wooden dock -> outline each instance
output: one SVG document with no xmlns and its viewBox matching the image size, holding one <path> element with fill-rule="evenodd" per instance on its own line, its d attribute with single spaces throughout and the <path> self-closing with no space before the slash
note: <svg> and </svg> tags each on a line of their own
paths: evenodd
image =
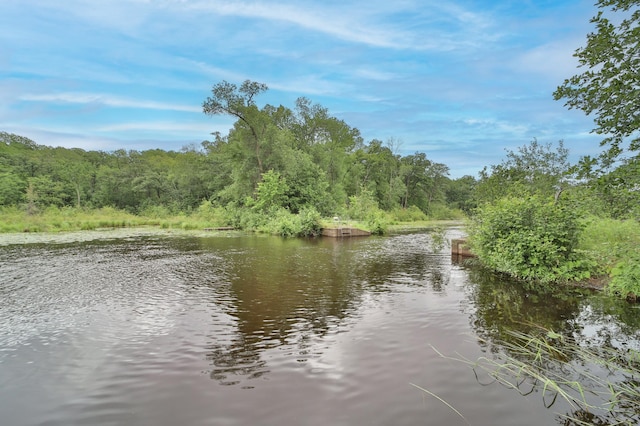
<svg viewBox="0 0 640 426">
<path fill-rule="evenodd" d="M 465 239 L 451 239 L 451 255 L 461 257 L 476 257 L 471 251 Z"/>
<path fill-rule="evenodd" d="M 355 228 L 345 227 L 337 227 L 335 228 L 323 228 L 321 234 L 322 236 L 338 238 L 349 237 L 353 237 L 368 236 L 372 234 L 368 231 Z"/>
</svg>

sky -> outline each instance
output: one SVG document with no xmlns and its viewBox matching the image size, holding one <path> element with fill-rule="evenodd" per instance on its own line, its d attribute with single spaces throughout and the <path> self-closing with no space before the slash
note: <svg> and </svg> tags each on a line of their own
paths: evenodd
<svg viewBox="0 0 640 426">
<path fill-rule="evenodd" d="M 597 13 L 594 0 L 320 0 L 213 1 L 209 0 L 1 0 L 0 5 L 0 130 L 25 136 L 42 145 L 105 151 L 158 149 L 175 150 L 212 139 L 211 132 L 227 133 L 235 121 L 231 117 L 203 115 L 202 104 L 215 84 L 225 80 L 238 86 L 246 79 L 266 84 L 270 89 L 256 98 L 257 105 L 283 105 L 294 110 L 296 98 L 304 97 L 327 108 L 332 115 L 360 130 L 366 144 L 375 138 L 391 145 L 400 156 L 424 152 L 430 160 L 448 165 L 452 179 L 467 175 L 477 176 L 483 167 L 501 163 L 507 150 L 514 151 L 532 141 L 555 144 L 562 139 L 574 162 L 582 155 L 598 155 L 600 138 L 592 132 L 594 119 L 553 99 L 554 89 L 580 70 L 573 51 L 586 44 L 586 35 L 593 29 L 588 20 Z"/>
</svg>

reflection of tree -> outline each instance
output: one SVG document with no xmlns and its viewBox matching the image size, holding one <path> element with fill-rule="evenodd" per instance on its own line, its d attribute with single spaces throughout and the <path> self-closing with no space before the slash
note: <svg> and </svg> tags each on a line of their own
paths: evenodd
<svg viewBox="0 0 640 426">
<path fill-rule="evenodd" d="M 441 288 L 449 281 L 440 270 L 442 263 L 448 261 L 448 256 L 431 256 L 423 240 L 429 238 L 421 235 L 355 239 L 284 239 L 272 237 L 251 237 L 203 240 L 204 249 L 219 253 L 211 269 L 224 270 L 216 272 L 217 282 L 223 274 L 225 283 L 211 286 L 213 301 L 218 307 L 223 300 L 225 314 L 232 319 L 223 324 L 214 319 L 217 332 L 212 336 L 207 357 L 212 363 L 211 377 L 223 384 L 238 384 L 245 379 L 261 377 L 270 370 L 263 357 L 264 351 L 282 348 L 301 364 L 318 353 L 311 353 L 311 347 L 317 340 L 337 331 L 345 319 L 356 315 L 364 292 L 386 292 L 400 280 L 403 284 L 422 285 L 431 281 Z M 202 271 L 203 276 L 211 272 Z"/>
<path fill-rule="evenodd" d="M 508 331 L 515 330 L 522 332 L 530 332 L 542 329 L 552 330 L 563 335 L 573 335 L 581 326 L 574 320 L 580 313 L 581 302 L 587 290 L 577 288 L 540 286 L 515 281 L 479 268 L 475 267 L 469 269 L 469 279 L 473 284 L 469 294 L 471 305 L 475 308 L 471 315 L 471 325 L 479 337 L 488 344 L 494 341 L 512 341 Z"/>
<path fill-rule="evenodd" d="M 460 358 L 477 372 L 482 371 L 497 381 L 524 394 L 540 393 L 547 408 L 560 404 L 569 412 L 558 417 L 559 425 L 583 425 L 636 424 L 640 419 L 640 389 L 637 384 L 640 373 L 640 352 L 623 346 L 638 344 L 638 316 L 631 316 L 631 323 L 624 324 L 628 311 L 619 304 L 612 308 L 612 300 L 583 289 L 566 287 L 540 288 L 507 279 L 473 267 L 469 272 L 473 285 L 469 294 L 474 310 L 471 315 L 471 323 L 481 343 L 490 349 L 492 357 L 472 361 Z M 631 332 L 625 336 L 618 334 L 621 330 Z M 592 333 L 594 328 L 598 330 L 594 337 L 587 334 Z"/>
<path fill-rule="evenodd" d="M 269 372 L 268 364 L 262 357 L 263 352 L 275 348 L 288 347 L 288 351 L 301 363 L 307 359 L 311 338 L 325 336 L 332 328 L 354 312 L 362 291 L 362 282 L 354 278 L 353 269 L 349 265 L 355 252 L 346 245 L 337 249 L 319 240 L 283 239 L 272 237 L 251 237 L 219 241 L 215 239 L 207 240 L 208 249 L 221 250 L 222 260 L 225 264 L 226 285 L 218 286 L 215 290 L 223 290 L 224 294 L 215 294 L 216 299 L 226 300 L 226 313 L 234 318 L 232 336 L 212 335 L 212 343 L 207 357 L 212 363 L 211 377 L 225 384 L 237 384 L 246 379 L 258 378 Z M 341 251 L 337 257 L 334 253 L 335 249 Z"/>
<path fill-rule="evenodd" d="M 207 359 L 211 360 L 213 366 L 209 376 L 224 385 L 232 385 L 239 384 L 243 378 L 254 379 L 260 377 L 269 372 L 266 361 L 260 359 L 260 353 L 256 350 L 256 346 L 255 342 L 251 342 L 243 341 L 241 337 L 239 340 L 227 345 L 215 344 L 208 347 Z"/>
</svg>

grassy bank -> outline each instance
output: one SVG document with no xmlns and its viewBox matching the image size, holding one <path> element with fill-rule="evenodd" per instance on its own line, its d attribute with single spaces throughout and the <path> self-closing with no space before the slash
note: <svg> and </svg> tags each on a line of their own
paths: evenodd
<svg viewBox="0 0 640 426">
<path fill-rule="evenodd" d="M 257 232 L 278 234 L 290 236 L 297 226 L 296 221 L 303 218 L 293 215 L 283 209 L 268 213 L 255 212 L 248 209 L 230 210 L 222 208 L 215 208 L 206 202 L 197 209 L 188 213 L 182 212 L 171 212 L 167 208 L 156 206 L 148 208 L 136 214 L 113 208 L 87 209 L 50 207 L 36 212 L 28 213 L 24 208 L 14 207 L 0 207 L 0 233 L 66 232 L 107 228 L 127 228 L 151 226 L 167 229 L 193 230 L 228 226 Z M 445 223 L 459 224 L 463 214 L 457 211 L 449 212 L 449 218 L 455 219 L 448 222 L 439 217 L 430 220 L 422 213 L 418 214 L 412 209 L 403 211 L 385 212 L 379 211 L 374 220 L 361 220 L 341 218 L 337 224 L 333 218 L 322 218 L 312 212 L 303 220 L 315 222 L 304 226 L 311 227 L 323 227 L 346 226 L 373 231 L 400 231 L 410 229 L 428 228 Z"/>
<path fill-rule="evenodd" d="M 209 217 L 196 213 L 189 215 L 183 213 L 175 215 L 165 212 L 149 210 L 140 215 L 135 215 L 122 210 L 110 208 L 92 209 L 60 208 L 52 207 L 35 214 L 29 214 L 22 209 L 11 207 L 0 209 L 0 232 L 4 233 L 27 232 L 63 232 L 85 230 L 92 230 L 104 228 L 124 228 L 148 226 L 154 226 L 167 229 L 203 229 L 209 227 L 219 226 L 220 221 L 213 217 Z"/>
<path fill-rule="evenodd" d="M 608 292 L 635 300 L 640 296 L 640 254 L 638 250 L 640 243 L 640 223 L 633 220 L 619 220 L 596 218 L 590 218 L 586 220 L 584 229 L 580 235 L 578 248 L 584 255 L 588 256 L 596 262 L 598 266 L 595 272 L 606 278 Z"/>
</svg>

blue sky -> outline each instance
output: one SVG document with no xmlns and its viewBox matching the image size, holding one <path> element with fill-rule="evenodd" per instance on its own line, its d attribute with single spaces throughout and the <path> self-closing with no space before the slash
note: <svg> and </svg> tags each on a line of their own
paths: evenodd
<svg viewBox="0 0 640 426">
<path fill-rule="evenodd" d="M 541 143 L 564 141 L 574 161 L 580 156 L 599 153 L 599 137 L 590 133 L 594 123 L 580 111 L 569 111 L 551 95 L 564 79 L 578 72 L 574 51 L 585 44 L 586 34 L 593 29 L 588 20 L 597 13 L 593 0 L 523 0 L 519 1 L 423 0 L 284 1 L 148 0 L 4 0 L 0 2 L 0 130 L 26 136 L 43 145 L 83 148 L 87 150 L 152 149 L 178 150 L 187 144 L 199 144 L 217 130 L 226 134 L 234 122 L 231 118 L 204 116 L 201 106 L 214 84 L 224 80 L 238 84 L 247 79 L 267 84 L 270 90 L 256 99 L 259 104 L 283 105 L 294 109 L 296 98 L 303 96 L 328 108 L 331 114 L 360 130 L 366 142 L 375 139 L 393 142 L 402 156 L 424 151 L 429 159 L 448 165 L 452 179 L 467 174 L 475 176 L 484 166 L 501 163 L 507 149 L 514 150 L 536 138 Z"/>
</svg>

